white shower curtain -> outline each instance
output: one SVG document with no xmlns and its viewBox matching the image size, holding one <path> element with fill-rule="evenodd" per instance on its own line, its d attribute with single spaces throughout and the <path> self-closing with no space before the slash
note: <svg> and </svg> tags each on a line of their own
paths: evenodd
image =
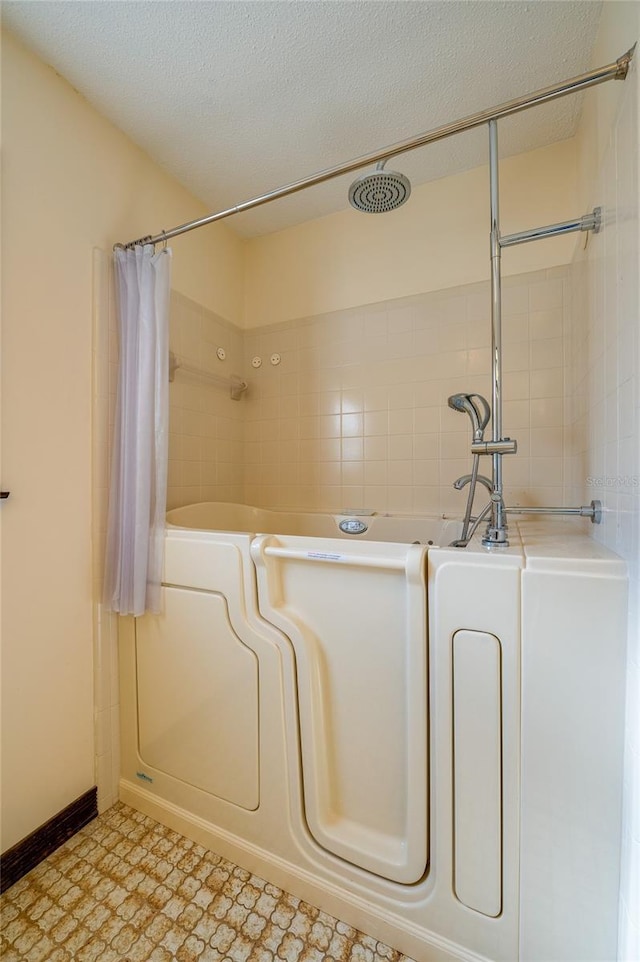
<svg viewBox="0 0 640 962">
<path fill-rule="evenodd" d="M 156 254 L 152 245 L 146 245 L 127 250 L 117 249 L 114 254 L 119 328 L 119 375 L 113 448 L 105 568 L 105 605 L 122 614 L 142 615 L 146 611 L 159 612 L 166 504 L 168 442 L 168 328 L 171 252 L 165 248 Z"/>
</svg>

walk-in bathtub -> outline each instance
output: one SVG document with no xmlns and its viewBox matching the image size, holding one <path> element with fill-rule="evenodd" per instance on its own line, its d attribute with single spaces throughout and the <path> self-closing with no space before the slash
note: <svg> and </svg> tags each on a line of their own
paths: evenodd
<svg viewBox="0 0 640 962">
<path fill-rule="evenodd" d="M 436 518 L 401 518 L 349 511 L 339 515 L 268 511 L 241 505 L 204 504 L 168 512 L 162 614 L 121 622 L 122 799 L 250 870 L 421 961 L 614 958 L 616 919 L 624 647 L 625 571 L 619 559 L 564 523 L 512 525 L 511 548 L 490 552 L 474 541 L 464 550 L 446 547 L 458 535 L 458 522 Z"/>
<path fill-rule="evenodd" d="M 447 544 L 459 536 L 461 525 L 457 520 L 442 517 L 395 515 L 359 509 L 351 512 L 346 510 L 338 514 L 313 512 L 275 511 L 233 503 L 207 502 L 174 509 L 167 514 L 167 525 L 202 530 L 252 532 L 310 537 L 337 538 L 398 543 Z"/>
</svg>

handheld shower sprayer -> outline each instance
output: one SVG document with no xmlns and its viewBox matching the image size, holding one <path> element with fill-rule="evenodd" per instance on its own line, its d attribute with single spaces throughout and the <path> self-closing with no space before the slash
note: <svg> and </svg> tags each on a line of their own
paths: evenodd
<svg viewBox="0 0 640 962">
<path fill-rule="evenodd" d="M 460 393 L 448 397 L 448 404 L 452 409 L 467 413 L 472 421 L 474 443 L 483 441 L 484 431 L 490 419 L 491 413 L 490 407 L 485 398 L 478 394 L 468 394 Z M 459 490 L 463 487 L 465 483 L 469 482 L 469 490 L 460 539 L 452 542 L 452 546 L 465 547 L 482 517 L 486 515 L 488 508 L 476 519 L 472 518 L 473 505 L 477 481 L 481 478 L 492 494 L 493 484 L 487 479 L 478 475 L 479 463 L 479 454 L 474 454 L 471 474 L 463 477 L 454 482 L 454 487 Z"/>
<path fill-rule="evenodd" d="M 483 441 L 484 430 L 489 422 L 491 414 L 490 407 L 485 398 L 478 394 L 465 394 L 461 393 L 453 395 L 448 398 L 448 405 L 455 410 L 467 413 L 471 419 L 473 427 L 474 437 L 474 441 Z"/>
</svg>

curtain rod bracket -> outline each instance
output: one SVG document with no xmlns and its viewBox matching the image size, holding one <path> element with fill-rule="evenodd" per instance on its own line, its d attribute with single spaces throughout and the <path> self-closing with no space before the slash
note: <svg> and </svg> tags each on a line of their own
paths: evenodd
<svg viewBox="0 0 640 962">
<path fill-rule="evenodd" d="M 617 60 L 618 70 L 615 75 L 614 79 L 623 80 L 626 78 L 630 65 L 631 61 L 634 56 L 637 44 L 637 41 L 626 53 Z"/>
</svg>

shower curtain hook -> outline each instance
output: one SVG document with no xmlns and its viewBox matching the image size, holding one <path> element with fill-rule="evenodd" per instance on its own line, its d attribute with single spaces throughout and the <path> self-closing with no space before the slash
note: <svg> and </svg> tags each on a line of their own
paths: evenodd
<svg viewBox="0 0 640 962">
<path fill-rule="evenodd" d="M 167 242 L 168 244 L 166 233 L 164 229 L 161 231 L 161 235 L 163 240 L 163 251 L 167 251 Z"/>
</svg>

